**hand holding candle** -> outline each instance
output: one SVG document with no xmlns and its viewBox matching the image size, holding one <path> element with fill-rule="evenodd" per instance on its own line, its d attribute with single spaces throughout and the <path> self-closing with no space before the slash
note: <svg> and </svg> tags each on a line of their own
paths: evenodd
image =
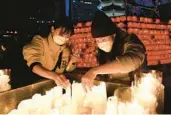
<svg viewBox="0 0 171 115">
<path fill-rule="evenodd" d="M 90 70 L 83 76 L 81 80 L 82 84 L 83 87 L 86 92 L 88 91 L 86 90 L 91 90 L 91 89 L 93 85 L 93 81 L 96 77 L 96 75 L 93 69 Z"/>
<path fill-rule="evenodd" d="M 61 85 L 62 87 L 66 89 L 69 85 L 70 87 L 70 83 L 69 80 L 67 80 L 65 76 L 62 74 L 58 74 L 54 72 L 51 72 L 53 77 L 52 77 L 55 82 L 57 85 Z"/>
</svg>

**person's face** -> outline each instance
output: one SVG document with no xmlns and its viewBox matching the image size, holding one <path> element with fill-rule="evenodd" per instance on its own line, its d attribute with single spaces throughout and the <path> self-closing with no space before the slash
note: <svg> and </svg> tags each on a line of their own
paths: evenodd
<svg viewBox="0 0 171 115">
<path fill-rule="evenodd" d="M 54 42 L 58 45 L 63 45 L 68 43 L 69 41 L 70 35 L 71 37 L 71 32 L 69 32 L 65 33 L 64 30 L 66 28 L 62 28 L 54 29 L 54 26 L 53 28 L 52 26 L 51 31 L 53 38 Z"/>
<path fill-rule="evenodd" d="M 113 44 L 116 34 L 114 34 L 112 35 L 99 38 L 95 38 L 96 42 L 97 45 L 99 49 L 103 50 L 105 52 L 110 52 L 112 50 Z"/>
</svg>

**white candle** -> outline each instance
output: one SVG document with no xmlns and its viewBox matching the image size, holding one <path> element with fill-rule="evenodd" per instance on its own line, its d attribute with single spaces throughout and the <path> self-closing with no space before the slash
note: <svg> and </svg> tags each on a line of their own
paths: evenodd
<svg viewBox="0 0 171 115">
<path fill-rule="evenodd" d="M 9 115 L 17 115 L 18 114 L 18 110 L 16 109 L 14 109 L 7 114 Z"/>
<path fill-rule="evenodd" d="M 118 100 L 116 96 L 112 96 L 108 98 L 106 111 L 106 115 L 111 115 L 112 114 L 117 115 L 117 108 Z"/>
<path fill-rule="evenodd" d="M 92 90 L 91 93 L 92 91 L 92 95 L 93 109 L 93 114 L 105 114 L 107 101 L 106 84 L 103 82 L 101 82 L 100 85 L 96 86 L 93 86 Z"/>
<path fill-rule="evenodd" d="M 78 111 L 79 113 L 79 108 L 83 107 L 84 104 L 83 104 L 86 93 L 83 88 L 81 83 L 75 83 L 75 81 L 72 85 L 72 103 L 73 109 L 75 114 L 79 114 Z"/>
<path fill-rule="evenodd" d="M 50 111 L 50 115 L 61 115 L 61 112 L 57 109 L 53 109 Z"/>
<path fill-rule="evenodd" d="M 22 111 L 26 111 L 24 112 L 29 114 L 32 110 L 33 112 L 33 106 L 29 106 L 33 104 L 33 103 L 32 99 L 26 99 L 28 100 L 24 100 L 20 102 L 17 108 L 18 111 L 19 109 L 20 113 Z"/>
<path fill-rule="evenodd" d="M 66 90 L 66 94 L 70 99 L 71 97 L 71 86 L 70 86 L 69 87 L 68 86 Z"/>
<path fill-rule="evenodd" d="M 10 77 L 7 75 L 1 74 L 0 77 L 0 92 L 5 91 L 11 89 L 11 86 L 8 82 L 10 81 Z"/>
<path fill-rule="evenodd" d="M 131 114 L 136 115 L 139 114 L 137 115 L 145 114 L 145 112 L 143 106 L 140 106 L 136 100 L 135 99 L 133 102 L 127 104 L 127 114 L 130 114 L 133 115 Z"/>
<path fill-rule="evenodd" d="M 71 115 L 72 114 L 72 110 L 71 105 L 67 105 L 63 106 L 61 113 L 63 115 Z"/>
</svg>

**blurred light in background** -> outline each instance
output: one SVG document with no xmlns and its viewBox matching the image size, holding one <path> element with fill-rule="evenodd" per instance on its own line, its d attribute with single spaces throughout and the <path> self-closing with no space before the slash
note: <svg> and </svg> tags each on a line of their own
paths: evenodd
<svg viewBox="0 0 171 115">
<path fill-rule="evenodd" d="M 69 0 L 65 0 L 65 12 L 66 16 L 69 16 Z"/>
</svg>

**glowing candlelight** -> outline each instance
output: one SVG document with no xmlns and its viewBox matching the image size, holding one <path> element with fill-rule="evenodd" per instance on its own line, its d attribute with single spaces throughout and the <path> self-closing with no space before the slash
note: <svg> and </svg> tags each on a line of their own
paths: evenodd
<svg viewBox="0 0 171 115">
<path fill-rule="evenodd" d="M 74 114 L 103 114 L 107 115 L 114 114 L 118 115 L 125 114 L 155 114 L 158 103 L 157 100 L 161 94 L 159 94 L 163 91 L 164 87 L 156 78 L 154 75 L 150 74 L 144 74 L 144 76 L 134 83 L 132 83 L 131 87 L 119 88 L 119 89 L 115 91 L 114 96 L 112 96 L 107 99 L 106 86 L 105 82 L 101 82 L 100 85 L 94 86 L 96 85 L 93 86 L 91 91 L 85 92 L 82 87 L 81 83 L 74 83 L 73 82 L 72 87 L 68 87 L 65 94 L 62 93 L 62 89 L 63 90 L 61 86 L 57 86 L 46 92 L 46 95 L 36 94 L 30 99 L 21 101 L 16 110 L 15 109 L 8 114 L 13 114 L 11 113 L 19 114 L 49 114 L 53 115 Z M 72 97 L 71 95 L 72 92 Z"/>
<path fill-rule="evenodd" d="M 106 111 L 106 115 L 111 115 L 112 114 L 116 115 L 117 113 L 117 108 L 118 100 L 116 96 L 112 96 L 108 98 Z"/>
</svg>

